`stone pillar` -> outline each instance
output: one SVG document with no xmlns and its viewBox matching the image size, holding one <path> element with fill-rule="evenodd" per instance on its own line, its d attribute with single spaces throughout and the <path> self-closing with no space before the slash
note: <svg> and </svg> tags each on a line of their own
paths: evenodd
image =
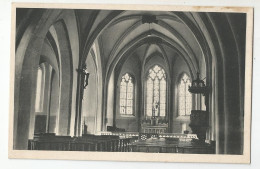
<svg viewBox="0 0 260 169">
<path fill-rule="evenodd" d="M 39 62 L 39 58 L 43 41 L 43 38 L 35 37 L 37 36 L 32 36 L 31 41 L 28 46 L 29 46 L 25 54 L 25 59 L 24 57 L 22 72 L 20 77 L 16 77 L 16 80 L 20 80 L 20 87 L 19 100 L 15 100 L 19 102 L 19 107 L 18 112 L 17 119 L 14 119 L 14 123 L 17 123 L 16 134 L 14 131 L 14 149 L 27 149 L 28 143 L 28 138 L 32 138 L 33 133 L 34 129 L 35 111 L 36 84 L 37 72 Z"/>
<path fill-rule="evenodd" d="M 52 71 L 52 67 L 47 62 L 46 65 L 46 75 L 45 79 L 46 79 L 45 83 L 44 96 L 44 113 L 46 116 L 46 131 L 44 132 L 49 133 L 49 128 L 50 112 L 50 103 L 51 87 Z"/>
<path fill-rule="evenodd" d="M 39 59 L 41 52 L 45 36 L 50 26 L 56 19 L 60 15 L 61 10 L 42 10 L 41 12 L 37 13 L 35 17 L 30 24 L 25 31 L 22 36 L 23 36 L 22 40 L 17 49 L 15 59 L 15 81 L 14 112 L 14 119 L 13 142 L 13 149 L 27 149 L 28 143 L 28 138 L 31 138 L 34 130 L 35 111 L 35 107 L 36 85 L 37 70 L 39 63 Z"/>
<path fill-rule="evenodd" d="M 61 70 L 60 75 L 60 110 L 57 121 L 57 133 L 55 134 L 62 135 L 69 135 L 70 133 L 70 126 L 71 110 L 72 90 L 72 79 L 73 81 L 72 66 L 71 49 L 69 41 L 67 37 L 67 33 L 65 29 L 65 25 L 60 21 L 61 22 L 57 22 L 54 26 L 56 30 L 57 36 L 59 42 L 59 46 L 61 58 L 60 63 Z"/>
<path fill-rule="evenodd" d="M 57 115 L 59 111 L 59 81 L 58 76 L 56 72 L 53 72 L 51 85 L 51 89 L 50 104 L 50 115 L 49 132 L 51 133 L 55 133 L 56 129 L 56 123 Z"/>
</svg>

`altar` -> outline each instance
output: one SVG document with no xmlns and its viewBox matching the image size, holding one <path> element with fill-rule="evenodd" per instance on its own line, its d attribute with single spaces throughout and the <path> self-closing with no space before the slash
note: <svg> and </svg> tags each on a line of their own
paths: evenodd
<svg viewBox="0 0 260 169">
<path fill-rule="evenodd" d="M 168 125 L 166 124 L 164 125 L 158 125 L 154 126 L 150 125 L 142 125 L 142 132 L 145 133 L 157 133 L 155 134 L 167 133 Z"/>
<path fill-rule="evenodd" d="M 160 116 L 160 105 L 159 101 L 155 101 L 153 104 L 152 110 L 151 114 L 147 113 L 149 114 L 143 118 L 141 125 L 141 132 L 144 133 L 151 133 L 158 134 L 167 133 L 168 131 L 168 122 L 164 112 L 162 115 L 164 116 Z"/>
</svg>

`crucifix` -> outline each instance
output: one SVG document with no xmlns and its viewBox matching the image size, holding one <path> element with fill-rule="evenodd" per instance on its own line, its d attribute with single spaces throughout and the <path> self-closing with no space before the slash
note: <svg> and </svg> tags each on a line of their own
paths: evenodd
<svg viewBox="0 0 260 169">
<path fill-rule="evenodd" d="M 84 64 L 82 69 L 77 69 L 77 72 L 80 73 L 81 77 L 82 82 L 81 80 L 82 86 L 85 90 L 88 85 L 89 73 L 87 70 L 87 66 L 88 65 Z"/>
<path fill-rule="evenodd" d="M 88 85 L 89 73 L 87 70 L 87 66 L 88 65 L 84 64 L 82 69 L 77 69 L 77 71 L 80 75 L 81 79 L 81 101 L 83 100 L 84 88 L 85 90 Z"/>
</svg>

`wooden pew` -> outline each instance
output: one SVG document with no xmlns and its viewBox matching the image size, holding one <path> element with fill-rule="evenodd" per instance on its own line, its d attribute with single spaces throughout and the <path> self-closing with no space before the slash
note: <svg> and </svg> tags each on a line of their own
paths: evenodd
<svg viewBox="0 0 260 169">
<path fill-rule="evenodd" d="M 70 149 L 70 143 L 71 137 L 69 136 L 55 136 L 55 134 L 51 133 L 47 133 L 49 134 L 36 134 L 32 140 L 29 140 L 28 147 L 29 150 L 47 150 L 64 151 L 69 151 Z"/>
<path fill-rule="evenodd" d="M 133 137 L 126 138 L 116 135 L 84 135 L 81 137 L 57 136 L 54 134 L 36 134 L 33 139 L 28 141 L 28 150 L 42 150 L 65 151 L 90 151 L 113 152 L 146 152 L 169 153 L 178 153 L 201 154 L 214 154 L 215 150 L 214 145 L 204 144 L 183 145 L 176 141 L 178 138 L 165 138 L 165 142 L 161 142 L 160 144 L 151 144 L 151 141 L 149 144 L 136 142 L 137 138 Z"/>
</svg>

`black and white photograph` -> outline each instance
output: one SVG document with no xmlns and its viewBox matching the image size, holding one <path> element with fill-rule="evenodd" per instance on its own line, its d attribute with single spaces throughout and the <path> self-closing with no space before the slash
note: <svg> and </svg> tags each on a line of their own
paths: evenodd
<svg viewBox="0 0 260 169">
<path fill-rule="evenodd" d="M 199 7 L 123 5 L 66 5 L 54 4 L 36 5 L 13 3 L 12 8 L 12 37 L 10 113 L 9 144 L 9 158 L 62 159 L 132 161 L 203 162 L 250 163 L 250 147 L 252 59 L 253 12 L 252 8 L 233 7 Z"/>
</svg>

